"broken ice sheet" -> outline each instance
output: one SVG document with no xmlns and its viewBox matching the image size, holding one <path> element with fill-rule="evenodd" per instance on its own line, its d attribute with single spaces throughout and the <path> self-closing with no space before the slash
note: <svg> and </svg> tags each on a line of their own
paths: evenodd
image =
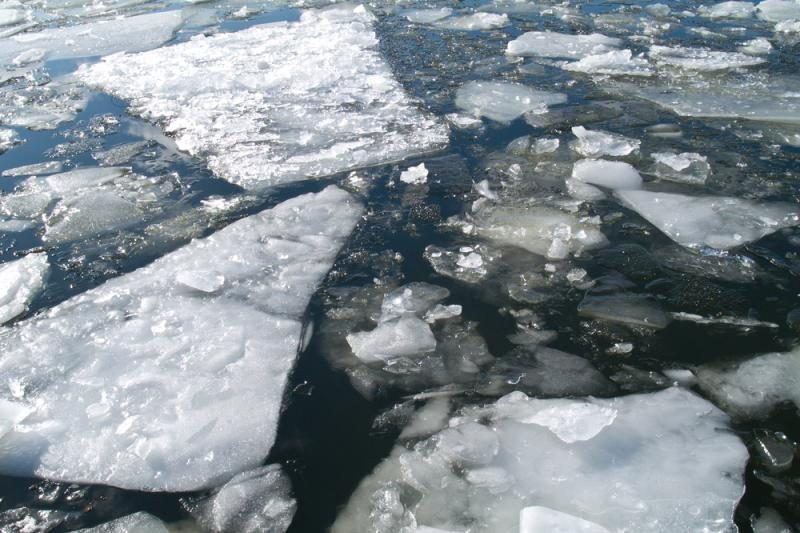
<svg viewBox="0 0 800 533">
<path fill-rule="evenodd" d="M 137 512 L 91 528 L 77 530 L 78 532 L 87 533 L 167 533 L 170 531 L 161 520 L 145 512 Z"/>
<path fill-rule="evenodd" d="M 578 60 L 586 56 L 606 53 L 617 49 L 621 44 L 621 40 L 596 33 L 585 35 L 576 35 L 559 33 L 547 31 L 543 32 L 534 31 L 526 33 L 508 43 L 506 54 L 520 56 L 533 56 L 551 58 L 562 58 Z"/>
<path fill-rule="evenodd" d="M 207 158 L 210 169 L 219 177 L 246 188 L 257 189 L 396 160 L 442 148 L 448 141 L 448 129 L 434 117 L 419 110 L 394 78 L 388 65 L 377 50 L 377 39 L 372 27 L 374 17 L 361 6 L 344 5 L 322 10 L 304 10 L 298 22 L 265 24 L 233 33 L 196 37 L 188 42 L 140 54 L 114 55 L 77 73 L 83 81 L 131 102 L 131 110 L 147 119 L 161 123 L 174 136 L 179 149 Z"/>
<path fill-rule="evenodd" d="M 711 168 L 706 157 L 700 154 L 692 152 L 675 153 L 673 152 L 656 152 L 649 155 L 656 162 L 650 170 L 650 172 L 659 178 L 680 183 L 684 183 L 698 185 L 703 185 L 711 172 Z"/>
<path fill-rule="evenodd" d="M 565 70 L 590 74 L 618 76 L 638 76 L 649 77 L 655 73 L 647 60 L 640 57 L 633 57 L 631 50 L 613 50 L 609 52 L 587 55 L 577 61 L 563 62 L 560 66 Z"/>
<path fill-rule="evenodd" d="M 576 126 L 571 129 L 577 140 L 571 147 L 584 157 L 596 158 L 604 155 L 617 157 L 629 155 L 634 152 L 638 151 L 641 141 L 629 138 L 622 135 L 600 130 L 588 130 L 582 126 Z"/>
<path fill-rule="evenodd" d="M 690 196 L 681 194 L 653 192 L 641 190 L 617 190 L 615 193 L 622 203 L 638 213 L 677 243 L 690 248 L 708 247 L 718 249 L 728 249 L 757 240 L 780 229 L 798 224 L 800 213 L 800 206 L 786 203 L 759 203 L 751 200 L 729 197 L 705 196 Z"/>
<path fill-rule="evenodd" d="M 567 100 L 566 95 L 558 93 L 537 90 L 517 83 L 488 81 L 484 82 L 475 82 L 466 83 L 456 91 L 455 103 L 457 107 L 478 117 L 482 116 L 500 122 L 510 122 L 526 113 L 541 114 L 546 112 L 551 105 L 564 104 Z"/>
<path fill-rule="evenodd" d="M 319 193 L 303 195 L 230 225 L 207 238 L 197 240 L 139 270 L 110 281 L 15 326 L 0 341 L 3 358 L 0 362 L 0 395 L 11 405 L 31 411 L 0 439 L 0 473 L 66 481 L 103 484 L 148 491 L 190 491 L 221 484 L 237 473 L 259 465 L 273 444 L 285 381 L 303 341 L 302 315 L 311 296 L 361 214 L 360 206 L 346 193 L 331 186 Z M 209 293 L 194 281 L 202 271 L 209 278 L 225 280 Z M 181 274 L 195 272 L 188 280 Z"/>
<path fill-rule="evenodd" d="M 715 51 L 703 48 L 692 48 L 680 46 L 673 47 L 661 46 L 652 46 L 648 53 L 658 64 L 676 67 L 687 70 L 700 71 L 714 71 L 746 67 L 758 65 L 767 62 L 763 57 L 756 57 L 738 52 Z"/>
<path fill-rule="evenodd" d="M 26 312 L 30 304 L 42 289 L 49 273 L 49 265 L 46 253 L 32 253 L 23 258 L 0 264 L 0 325 Z"/>
<path fill-rule="evenodd" d="M 733 529 L 733 514 L 743 490 L 743 473 L 749 454 L 739 439 L 729 429 L 727 416 L 710 403 L 683 389 L 673 388 L 651 394 L 634 395 L 608 400 L 536 400 L 516 391 L 485 407 L 467 407 L 449 421 L 450 426 L 423 442 L 397 447 L 360 485 L 333 525 L 333 533 L 360 531 L 403 531 L 403 527 L 432 527 L 447 531 L 495 532 L 520 530 L 520 511 L 535 504 L 591 522 L 612 531 L 658 532 L 707 530 L 721 533 Z"/>
</svg>

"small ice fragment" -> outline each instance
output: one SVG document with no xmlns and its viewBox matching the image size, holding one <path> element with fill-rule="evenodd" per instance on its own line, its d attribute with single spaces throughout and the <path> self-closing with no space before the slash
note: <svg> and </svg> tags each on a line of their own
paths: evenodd
<svg viewBox="0 0 800 533">
<path fill-rule="evenodd" d="M 517 83 L 501 82 L 481 82 L 473 81 L 464 85 L 457 90 L 455 101 L 456 106 L 478 117 L 483 116 L 495 121 L 507 123 L 529 112 L 540 114 L 546 112 L 549 106 L 566 103 L 567 98 L 565 94 L 537 90 Z"/>
<path fill-rule="evenodd" d="M 534 56 L 556 58 L 579 59 L 588 55 L 606 53 L 619 47 L 621 43 L 620 39 L 608 37 L 598 33 L 582 35 L 565 34 L 547 31 L 543 32 L 533 31 L 524 34 L 508 43 L 506 53 L 510 55 L 525 56 Z"/>
<path fill-rule="evenodd" d="M 2 176 L 10 176 L 12 177 L 19 176 L 45 175 L 63 172 L 63 163 L 60 161 L 46 161 L 48 162 L 37 163 L 26 165 L 5 170 L 2 172 Z"/>
<path fill-rule="evenodd" d="M 759 37 L 746 42 L 739 46 L 739 50 L 742 52 L 753 55 L 767 55 L 774 48 L 767 38 Z"/>
<path fill-rule="evenodd" d="M 438 304 L 424 314 L 424 320 L 429 323 L 433 323 L 438 320 L 453 318 L 461 315 L 463 306 L 455 304 L 446 306 Z"/>
<path fill-rule="evenodd" d="M 609 188 L 616 190 L 629 189 L 640 189 L 642 182 L 642 178 L 636 169 L 628 163 L 616 161 L 610 161 L 590 159 L 583 159 L 575 163 L 573 167 L 572 178 L 588 183 Z"/>
<path fill-rule="evenodd" d="M 346 339 L 356 357 L 366 362 L 386 361 L 398 357 L 419 357 L 434 350 L 436 346 L 436 340 L 428 324 L 424 321 L 414 316 L 406 316 L 381 323 L 371 331 L 352 333 L 347 335 Z"/>
<path fill-rule="evenodd" d="M 609 156 L 625 156 L 638 151 L 641 141 L 629 138 L 622 135 L 607 132 L 599 130 L 588 130 L 582 126 L 572 127 L 572 133 L 576 136 L 578 140 L 573 146 L 576 151 L 585 157 L 595 158 L 606 155 Z"/>
<path fill-rule="evenodd" d="M 400 180 L 405 183 L 412 184 L 423 184 L 427 182 L 427 177 L 429 173 L 423 162 L 417 166 L 411 167 L 401 173 Z"/>
<path fill-rule="evenodd" d="M 438 20 L 433 24 L 437 27 L 452 30 L 466 31 L 485 30 L 500 28 L 509 24 L 509 17 L 505 14 L 497 14 L 480 12 L 468 15 L 455 16 Z"/>
</svg>

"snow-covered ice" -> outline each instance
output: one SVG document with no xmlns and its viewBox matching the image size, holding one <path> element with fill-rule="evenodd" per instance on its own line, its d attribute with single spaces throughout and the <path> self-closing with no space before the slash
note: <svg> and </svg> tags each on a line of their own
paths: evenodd
<svg viewBox="0 0 800 533">
<path fill-rule="evenodd" d="M 256 189 L 397 160 L 442 148 L 448 141 L 448 129 L 439 120 L 424 112 L 405 93 L 377 49 L 378 40 L 372 28 L 374 18 L 363 6 L 343 5 L 321 10 L 305 10 L 297 22 L 267 24 L 232 33 L 196 37 L 187 42 L 140 54 L 115 55 L 77 73 L 85 82 L 131 102 L 131 111 L 160 124 L 175 137 L 179 149 L 207 158 L 210 169 L 219 177 L 246 188 Z"/>
<path fill-rule="evenodd" d="M 527 113 L 541 114 L 546 112 L 549 106 L 565 103 L 567 99 L 565 94 L 537 90 L 518 83 L 486 81 L 487 82 L 470 82 L 459 88 L 456 94 L 455 103 L 461 109 L 478 117 L 482 116 L 500 122 L 509 122 Z"/>
<path fill-rule="evenodd" d="M 606 530 L 648 532 L 703 530 L 722 533 L 733 529 L 733 512 L 743 492 L 743 473 L 749 456 L 744 445 L 729 429 L 727 416 L 711 404 L 690 392 L 676 387 L 652 394 L 633 395 L 609 400 L 536 400 L 516 391 L 485 407 L 467 407 L 450 420 L 448 427 L 426 440 L 397 445 L 388 458 L 361 483 L 333 525 L 333 533 L 360 531 L 415 531 L 424 526 L 448 531 L 499 532 L 520 530 L 523 509 L 541 507 L 588 522 Z"/>
<path fill-rule="evenodd" d="M 654 192 L 639 190 L 617 190 L 616 194 L 623 204 L 634 210 L 677 243 L 690 248 L 704 247 L 727 249 L 742 245 L 759 239 L 782 228 L 798 225 L 800 209 L 795 204 L 773 203 L 759 203 L 752 200 L 730 197 L 706 196 L 690 196 L 681 194 Z"/>
<path fill-rule="evenodd" d="M 33 253 L 27 255 L 23 258 L 0 264 L 0 325 L 26 312 L 29 305 L 42 289 L 49 273 L 49 263 L 46 253 Z"/>
<path fill-rule="evenodd" d="M 346 193 L 332 186 L 319 193 L 303 195 L 230 225 L 207 238 L 193 242 L 139 270 L 110 281 L 15 326 L 0 341 L 4 357 L 0 365 L 4 411 L 14 414 L 8 432 L 0 440 L 0 469 L 2 473 L 154 491 L 185 491 L 220 485 L 239 472 L 258 466 L 273 444 L 286 379 L 303 341 L 302 317 L 308 301 L 361 214 L 360 206 Z M 206 272 L 210 278 L 225 280 L 214 292 L 201 291 L 176 281 L 185 271 Z"/>
</svg>

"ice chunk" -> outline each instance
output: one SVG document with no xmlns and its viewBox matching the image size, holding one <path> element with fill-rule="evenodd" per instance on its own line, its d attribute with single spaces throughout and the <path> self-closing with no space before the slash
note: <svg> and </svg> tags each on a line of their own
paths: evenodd
<svg viewBox="0 0 800 533">
<path fill-rule="evenodd" d="M 549 106 L 566 103 L 567 97 L 563 94 L 536 90 L 520 84 L 504 82 L 469 82 L 458 89 L 455 101 L 456 106 L 479 117 L 483 116 L 499 122 L 509 122 L 528 112 L 539 114 L 546 112 Z"/>
<path fill-rule="evenodd" d="M 508 43 L 506 54 L 521 56 L 534 56 L 552 58 L 580 59 L 586 56 L 606 53 L 614 50 L 621 45 L 621 40 L 596 33 L 585 35 L 577 35 L 565 34 L 547 31 L 543 32 L 533 31 L 524 34 Z"/>
<path fill-rule="evenodd" d="M 702 7 L 697 10 L 699 14 L 713 19 L 720 18 L 726 18 L 743 19 L 752 17 L 755 11 L 755 6 L 753 3 L 744 1 L 726 1 L 714 5 L 710 7 Z"/>
<path fill-rule="evenodd" d="M 468 15 L 455 16 L 439 20 L 434 24 L 438 27 L 446 29 L 463 31 L 486 30 L 494 29 L 503 27 L 509 24 L 509 20 L 507 14 L 497 14 L 480 12 Z"/>
<path fill-rule="evenodd" d="M 648 77 L 653 75 L 654 73 L 647 60 L 639 57 L 632 57 L 632 51 L 627 50 L 614 50 L 603 53 L 586 55 L 577 61 L 563 63 L 561 67 L 566 70 L 591 74 L 596 74 L 616 76 L 639 76 Z"/>
<path fill-rule="evenodd" d="M 155 517 L 145 512 L 138 512 L 92 528 L 78 530 L 79 532 L 88 533 L 169 533 L 169 531 L 162 521 Z"/>
<path fill-rule="evenodd" d="M 110 281 L 15 326 L 0 341 L 3 358 L 0 362 L 0 397 L 14 398 L 34 406 L 36 410 L 0 440 L 0 472 L 74 482 L 104 484 L 139 490 L 189 491 L 219 485 L 241 471 L 258 466 L 273 445 L 285 383 L 303 339 L 302 317 L 308 301 L 360 216 L 360 208 L 347 193 L 331 186 L 319 193 L 303 195 L 230 225 L 207 238 L 193 242 L 139 270 Z M 175 281 L 176 275 L 184 271 L 220 272 L 226 284 L 215 293 L 199 292 Z"/>
<path fill-rule="evenodd" d="M 366 362 L 386 361 L 398 357 L 419 357 L 434 350 L 436 346 L 436 340 L 428 324 L 424 321 L 414 316 L 406 316 L 381 323 L 372 331 L 354 333 L 347 336 L 347 341 L 356 356 Z"/>
<path fill-rule="evenodd" d="M 378 321 L 384 322 L 405 316 L 420 316 L 432 307 L 449 296 L 449 290 L 443 287 L 423 282 L 413 282 L 402 286 L 384 295 L 381 306 L 381 314 Z"/>
<path fill-rule="evenodd" d="M 663 193 L 640 190 L 617 190 L 616 194 L 624 204 L 638 213 L 676 242 L 690 248 L 705 247 L 728 249 L 754 241 L 779 229 L 797 224 L 800 209 L 797 205 L 780 203 L 760 204 L 751 200 L 729 197 L 697 197 L 671 193 Z"/>
<path fill-rule="evenodd" d="M 17 133 L 13 130 L 5 128 L 0 128 L 0 154 L 5 152 L 15 145 L 21 142 Z"/>
<path fill-rule="evenodd" d="M 478 232 L 483 236 L 500 243 L 523 248 L 531 252 L 553 259 L 564 259 L 571 253 L 604 246 L 608 241 L 600 230 L 593 226 L 582 222 L 574 215 L 545 206 L 536 206 L 531 208 L 515 207 L 499 207 L 480 211 L 476 217 Z"/>
<path fill-rule="evenodd" d="M 26 175 L 30 176 L 37 175 L 46 175 L 55 173 L 59 173 L 63 171 L 63 163 L 59 161 L 46 161 L 48 162 L 36 163 L 5 170 L 2 172 L 2 176 L 22 176 Z"/>
<path fill-rule="evenodd" d="M 697 153 L 691 152 L 676 153 L 672 152 L 658 152 L 650 154 L 652 158 L 656 163 L 651 172 L 660 178 L 681 183 L 701 185 L 705 184 L 707 178 L 711 171 L 707 158 Z"/>
<path fill-rule="evenodd" d="M 756 6 L 758 18 L 772 22 L 778 22 L 795 19 L 800 19 L 800 2 L 793 0 L 764 0 Z"/>
<path fill-rule="evenodd" d="M 446 396 L 442 398 L 434 398 L 428 401 L 424 407 L 416 412 L 410 422 L 402 431 L 399 437 L 402 440 L 426 437 L 445 428 L 449 419 L 450 401 Z"/>
<path fill-rule="evenodd" d="M 702 390 L 734 417 L 745 419 L 761 419 L 766 417 L 775 406 L 782 402 L 791 401 L 800 409 L 800 349 L 789 352 L 765 354 L 732 366 L 708 365 L 700 368 L 697 373 L 698 380 Z"/>
<path fill-rule="evenodd" d="M 676 387 L 651 394 L 634 395 L 608 400 L 536 400 L 516 391 L 485 407 L 468 407 L 450 421 L 448 428 L 422 442 L 396 446 L 389 457 L 364 479 L 334 523 L 332 533 L 359 531 L 401 531 L 402 524 L 478 533 L 520 531 L 522 510 L 534 506 L 573 516 L 571 524 L 583 519 L 609 531 L 661 532 L 666 531 L 726 531 L 734 529 L 733 515 L 743 491 L 743 476 L 748 457 L 747 449 L 730 429 L 726 415 L 693 393 Z M 392 514 L 383 505 L 391 494 Z M 564 531 L 582 531 L 574 526 Z M 559 516 L 562 525 L 569 517 Z M 558 531 L 548 527 L 541 531 Z"/>
<path fill-rule="evenodd" d="M 573 146 L 576 151 L 585 157 L 597 157 L 605 155 L 610 156 L 625 156 L 638 151 L 641 141 L 629 138 L 622 135 L 607 132 L 600 130 L 588 130 L 582 126 L 572 127 L 572 133 L 576 136 L 578 140 Z"/>
<path fill-rule="evenodd" d="M 0 26 L 7 26 L 15 24 L 22 22 L 26 19 L 26 13 L 24 10 L 8 8 L 2 8 L 0 11 Z"/>
<path fill-rule="evenodd" d="M 430 24 L 450 16 L 453 12 L 452 8 L 446 7 L 445 8 L 433 9 L 411 9 L 403 11 L 402 13 L 410 22 L 420 24 Z"/>
<path fill-rule="evenodd" d="M 32 253 L 23 258 L 8 262 L 0 265 L 0 325 L 27 311 L 29 305 L 42 289 L 44 285 L 49 272 L 49 265 L 46 253 Z"/>
<path fill-rule="evenodd" d="M 572 174 L 572 178 L 588 183 L 614 189 L 640 189 L 642 182 L 642 178 L 633 166 L 624 162 L 589 159 L 584 159 L 574 163 Z"/>
<path fill-rule="evenodd" d="M 538 533 L 546 531 L 553 533 L 610 533 L 609 530 L 597 524 L 572 515 L 544 507 L 534 506 L 524 508 L 520 513 L 520 522 L 519 533 Z"/>
<path fill-rule="evenodd" d="M 674 47 L 660 46 L 652 46 L 648 54 L 660 64 L 678 67 L 682 69 L 698 71 L 715 71 L 752 66 L 765 63 L 766 59 L 737 52 L 714 51 L 704 48 L 694 48 L 679 46 Z"/>
<path fill-rule="evenodd" d="M 290 480 L 279 465 L 270 465 L 237 475 L 207 498 L 186 498 L 183 503 L 205 530 L 216 533 L 234 532 L 241 533 L 283 533 L 289 528 L 297 507 L 296 500 L 292 497 Z"/>
<path fill-rule="evenodd" d="M 740 51 L 752 55 L 767 55 L 774 48 L 767 38 L 759 37 L 746 42 L 738 48 Z"/>
<path fill-rule="evenodd" d="M 183 12 L 174 10 L 123 18 L 93 22 L 85 24 L 43 30 L 39 32 L 23 33 L 0 41 L 0 63 L 11 64 L 15 59 L 23 63 L 45 59 L 67 59 L 107 55 L 125 51 L 130 52 L 142 51 L 157 47 L 170 39 L 183 22 Z"/>
<path fill-rule="evenodd" d="M 0 512 L 0 530 L 9 532 L 20 533 L 48 533 L 55 530 L 61 525 L 68 524 L 78 516 L 77 513 L 72 513 L 54 510 L 43 510 L 24 507 L 19 507 Z"/>
<path fill-rule="evenodd" d="M 410 184 L 422 184 L 427 183 L 428 171 L 423 162 L 422 164 L 412 167 L 410 167 L 401 173 L 400 177 L 400 181 Z"/>
<path fill-rule="evenodd" d="M 188 42 L 140 54 L 115 55 L 77 73 L 85 82 L 131 102 L 132 110 L 150 120 L 162 122 L 167 132 L 174 134 L 179 149 L 208 158 L 209 168 L 219 177 L 246 188 L 257 189 L 405 158 L 440 148 L 448 142 L 448 129 L 431 115 L 421 112 L 406 94 L 377 50 L 377 39 L 372 27 L 374 17 L 363 8 L 345 4 L 325 10 L 303 12 L 298 22 L 259 25 L 238 32 L 196 37 Z"/>
<path fill-rule="evenodd" d="M 662 329 L 668 325 L 670 321 L 669 317 L 665 314 L 658 302 L 645 296 L 629 294 L 613 294 L 609 295 L 588 293 L 577 307 L 580 315 L 585 317 L 658 329 Z"/>
</svg>

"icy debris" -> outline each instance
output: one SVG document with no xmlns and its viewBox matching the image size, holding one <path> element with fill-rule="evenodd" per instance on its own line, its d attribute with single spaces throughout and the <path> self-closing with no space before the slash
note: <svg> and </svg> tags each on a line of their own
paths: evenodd
<svg viewBox="0 0 800 533">
<path fill-rule="evenodd" d="M 788 20 L 795 20 L 800 19 L 800 2 L 793 0 L 764 0 L 756 5 L 757 16 L 764 20 L 772 22 L 780 22 Z"/>
<path fill-rule="evenodd" d="M 645 296 L 625 293 L 617 294 L 593 294 L 590 290 L 578 306 L 578 314 L 584 317 L 656 329 L 662 329 L 669 324 L 670 318 L 662 309 L 656 300 Z"/>
<path fill-rule="evenodd" d="M 753 55 L 767 55 L 773 48 L 772 44 L 765 38 L 761 37 L 759 38 L 755 38 L 742 44 L 739 48 L 741 52 Z"/>
<path fill-rule="evenodd" d="M 697 383 L 697 379 L 695 375 L 691 370 L 683 369 L 665 369 L 662 373 L 675 383 L 685 387 L 694 387 Z"/>
<path fill-rule="evenodd" d="M 48 533 L 54 530 L 63 524 L 68 523 L 77 516 L 77 513 L 72 513 L 53 510 L 42 510 L 23 507 L 19 507 L 0 512 L 0 530 L 11 533 Z"/>
<path fill-rule="evenodd" d="M 640 57 L 633 57 L 631 50 L 614 50 L 602 53 L 586 55 L 577 61 L 561 63 L 561 68 L 570 71 L 613 76 L 632 76 L 649 77 L 655 73 L 647 60 Z"/>
<path fill-rule="evenodd" d="M 400 181 L 410 184 L 422 184 L 427 183 L 428 171 L 424 163 L 411 167 L 400 173 Z"/>
<path fill-rule="evenodd" d="M 411 9 L 403 11 L 402 13 L 410 22 L 420 24 L 430 24 L 450 16 L 452 15 L 454 9 L 447 7 L 436 9 Z"/>
<path fill-rule="evenodd" d="M 90 528 L 77 530 L 80 532 L 87 533 L 169 533 L 169 529 L 164 524 L 161 520 L 145 512 L 139 512 Z"/>
<path fill-rule="evenodd" d="M 205 530 L 214 533 L 236 532 L 241 533 L 283 533 L 289 528 L 297 508 L 296 500 L 291 496 L 291 484 L 289 478 L 279 465 L 268 465 L 237 475 L 206 498 L 184 498 L 183 504 Z"/>
<path fill-rule="evenodd" d="M 781 33 L 800 33 L 800 19 L 797 20 L 793 19 L 791 20 L 785 20 L 777 23 L 774 28 L 776 32 Z"/>
<path fill-rule="evenodd" d="M 520 513 L 520 522 L 519 533 L 537 533 L 545 531 L 553 533 L 611 533 L 609 530 L 597 524 L 569 514 L 545 507 L 534 506 L 524 508 Z"/>
<path fill-rule="evenodd" d="M 577 35 L 565 34 L 547 31 L 543 32 L 534 31 L 525 33 L 507 44 L 506 54 L 521 56 L 533 56 L 551 58 L 562 58 L 579 60 L 587 56 L 607 53 L 616 49 L 621 45 L 621 40 L 596 33 L 585 35 Z"/>
<path fill-rule="evenodd" d="M 468 130 L 479 129 L 483 127 L 483 122 L 480 118 L 476 118 L 471 116 L 456 113 L 452 113 L 445 116 L 448 122 L 455 128 Z"/>
<path fill-rule="evenodd" d="M 333 533 L 360 531 L 406 531 L 402 528 L 434 527 L 448 531 L 494 532 L 520 531 L 521 511 L 534 505 L 595 523 L 606 530 L 648 532 L 706 530 L 720 532 L 734 529 L 733 514 L 743 490 L 743 472 L 749 456 L 742 442 L 729 430 L 727 417 L 710 403 L 683 389 L 672 388 L 652 394 L 633 395 L 609 400 L 538 400 L 516 391 L 485 407 L 467 407 L 451 420 L 447 428 L 423 442 L 396 446 L 389 457 L 364 479 L 334 523 Z"/>
<path fill-rule="evenodd" d="M 552 153 L 556 151 L 559 147 L 560 143 L 559 139 L 555 138 L 541 138 L 536 140 L 534 144 L 532 145 L 532 149 L 535 154 L 541 154 Z"/>
<path fill-rule="evenodd" d="M 641 141 L 613 133 L 606 132 L 601 130 L 588 130 L 582 126 L 577 126 L 572 128 L 572 133 L 579 139 L 572 146 L 574 150 L 585 157 L 589 157 L 594 158 L 602 156 L 626 156 L 638 151 Z"/>
<path fill-rule="evenodd" d="M 711 168 L 706 157 L 700 154 L 692 152 L 674 153 L 676 152 L 656 152 L 649 155 L 656 163 L 650 171 L 659 178 L 680 183 L 684 183 L 696 185 L 703 185 L 711 172 Z"/>
<path fill-rule="evenodd" d="M 455 105 L 477 117 L 482 116 L 500 122 L 509 122 L 527 113 L 541 114 L 546 112 L 549 106 L 566 103 L 567 97 L 563 94 L 536 90 L 521 84 L 505 82 L 469 82 L 458 89 L 455 100 Z"/>
<path fill-rule="evenodd" d="M 439 320 L 444 320 L 460 316 L 462 312 L 462 306 L 457 304 L 444 306 L 445 305 L 438 304 L 427 311 L 423 317 L 425 321 L 431 324 Z"/>
<path fill-rule="evenodd" d="M 446 397 L 441 398 L 434 398 L 428 401 L 424 407 L 415 412 L 411 420 L 403 429 L 399 437 L 400 440 L 416 439 L 422 437 L 427 437 L 445 428 L 449 419 L 450 405 L 450 400 Z"/>
<path fill-rule="evenodd" d="M 27 80 L 19 80 L 0 88 L 0 120 L 5 124 L 36 130 L 43 130 L 54 129 L 60 123 L 74 119 L 77 113 L 83 109 L 88 101 L 88 91 L 82 84 L 61 80 L 55 80 L 43 85 Z"/>
<path fill-rule="evenodd" d="M 13 146 L 22 142 L 19 138 L 18 134 L 13 130 L 5 128 L 0 128 L 0 154 L 5 152 L 9 150 Z"/>
<path fill-rule="evenodd" d="M 793 529 L 790 525 L 786 523 L 778 512 L 770 508 L 762 508 L 758 517 L 754 517 L 751 519 L 751 523 L 754 533 L 792 533 Z"/>
<path fill-rule="evenodd" d="M 425 250 L 423 256 L 438 274 L 446 276 L 469 283 L 476 283 L 483 279 L 487 276 L 489 266 L 500 257 L 499 253 L 490 251 L 483 245 L 474 246 L 470 252 L 461 251 L 463 247 L 457 247 L 453 249 L 445 249 L 430 244 Z"/>
<path fill-rule="evenodd" d="M 405 316 L 419 316 L 449 296 L 449 292 L 446 288 L 423 282 L 413 282 L 402 286 L 384 295 L 381 305 L 381 312 L 377 322 L 384 322 Z"/>
<path fill-rule="evenodd" d="M 438 20 L 433 25 L 445 29 L 463 31 L 486 30 L 494 29 L 503 27 L 509 24 L 509 17 L 505 14 L 484 13 L 480 12 L 474 14 L 455 16 Z"/>
<path fill-rule="evenodd" d="M 707 394 L 733 417 L 745 419 L 762 419 L 768 416 L 771 410 L 781 402 L 791 401 L 800 409 L 800 349 L 789 352 L 761 355 L 732 366 L 708 365 L 700 368 L 696 374 L 701 388 Z"/>
<path fill-rule="evenodd" d="M 188 42 L 140 54 L 115 55 L 77 73 L 85 82 L 131 102 L 131 110 L 149 120 L 163 122 L 166 132 L 174 134 L 178 147 L 192 154 L 207 157 L 210 169 L 218 176 L 243 187 L 257 189 L 401 159 L 440 148 L 448 142 L 448 129 L 431 115 L 421 112 L 405 93 L 377 49 L 378 40 L 372 28 L 374 17 L 362 6 L 342 5 L 319 11 L 304 11 L 298 22 L 267 24 L 232 33 L 222 33 L 210 37 L 198 36 Z"/>
<path fill-rule="evenodd" d="M 17 176 L 23 176 L 46 175 L 55 173 L 59 173 L 63 171 L 63 163 L 60 161 L 46 161 L 48 162 L 37 163 L 26 165 L 5 170 L 2 172 L 2 176 L 16 177 Z"/>
<path fill-rule="evenodd" d="M 723 18 L 744 19 L 752 17 L 755 11 L 755 6 L 753 3 L 744 1 L 726 1 L 708 7 L 702 6 L 697 10 L 700 15 L 714 19 Z"/>
<path fill-rule="evenodd" d="M 620 189 L 640 189 L 642 182 L 642 178 L 633 166 L 624 162 L 599 160 L 593 159 L 584 159 L 574 163 L 572 174 L 572 178 L 587 183 L 617 190 Z"/>
<path fill-rule="evenodd" d="M 476 227 L 480 235 L 502 244 L 519 247 L 551 259 L 564 259 L 571 253 L 605 246 L 608 242 L 602 232 L 593 225 L 581 222 L 577 216 L 553 208 L 541 206 L 534 206 L 529 208 L 519 207 L 505 207 L 487 208 L 476 214 Z"/>
<path fill-rule="evenodd" d="M 716 71 L 753 66 L 765 63 L 766 59 L 737 52 L 714 51 L 703 48 L 692 48 L 680 46 L 673 47 L 661 46 L 656 45 L 649 48 L 649 55 L 659 64 L 672 66 L 687 70 L 700 71 Z"/>
<path fill-rule="evenodd" d="M 799 206 L 780 203 L 761 204 L 751 200 L 729 197 L 717 197 L 713 196 L 697 197 L 671 193 L 652 192 L 641 190 L 617 190 L 616 194 L 625 205 L 638 213 L 677 243 L 690 248 L 708 247 L 719 249 L 728 249 L 757 240 L 780 229 L 798 224 Z"/>
<path fill-rule="evenodd" d="M 3 358 L 0 365 L 1 398 L 33 411 L 0 440 L 0 473 L 57 480 L 110 485 L 139 490 L 188 491 L 219 485 L 235 474 L 258 465 L 266 457 L 274 440 L 284 387 L 303 338 L 302 316 L 311 295 L 359 218 L 361 209 L 347 193 L 331 186 L 319 193 L 303 195 L 230 225 L 207 238 L 197 240 L 139 270 L 110 281 L 15 326 L 0 341 Z M 198 292 L 174 281 L 184 271 L 218 272 L 225 277 L 224 287 L 214 293 Z"/>
<path fill-rule="evenodd" d="M 384 322 L 379 323 L 377 327 L 370 331 L 354 333 L 347 335 L 347 341 L 356 357 L 366 362 L 373 362 L 386 361 L 399 357 L 420 357 L 436 349 L 436 340 L 429 326 L 425 321 L 413 316 L 407 316 Z"/>
<path fill-rule="evenodd" d="M 157 47 L 170 39 L 183 22 L 184 18 L 182 11 L 174 10 L 117 19 L 114 19 L 58 28 L 48 29 L 37 32 L 19 34 L 0 41 L 0 64 L 25 64 L 42 60 L 68 59 L 109 55 L 120 52 L 137 52 Z"/>
<path fill-rule="evenodd" d="M 32 253 L 23 258 L 0 264 L 0 325 L 26 312 L 29 305 L 42 289 L 49 273 L 49 265 L 46 253 Z"/>
</svg>

